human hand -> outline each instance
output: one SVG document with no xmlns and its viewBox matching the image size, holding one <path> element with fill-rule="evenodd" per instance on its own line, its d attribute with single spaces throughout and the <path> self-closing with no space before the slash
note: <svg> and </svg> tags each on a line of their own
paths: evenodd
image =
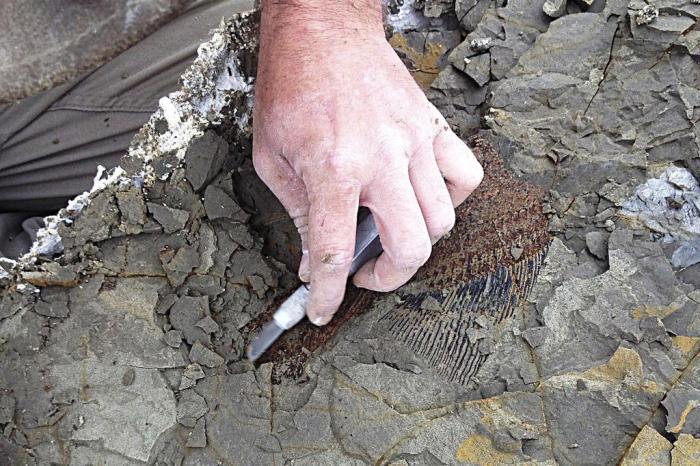
<svg viewBox="0 0 700 466">
<path fill-rule="evenodd" d="M 430 104 L 384 37 L 380 0 L 345 0 L 332 3 L 320 0 L 264 1 L 254 118 L 253 160 L 256 171 L 289 212 L 299 231 L 304 252 L 299 271 L 300 279 L 312 283 L 307 314 L 315 325 L 326 325 L 342 302 L 353 253 L 358 206 L 366 206 L 372 211 L 384 251 L 379 257 L 365 264 L 352 279 L 356 286 L 378 291 L 390 291 L 406 283 L 429 257 L 432 245 L 452 228 L 455 221 L 454 209 L 477 187 L 483 176 L 482 168 L 466 145 L 453 133 L 440 113 Z"/>
</svg>

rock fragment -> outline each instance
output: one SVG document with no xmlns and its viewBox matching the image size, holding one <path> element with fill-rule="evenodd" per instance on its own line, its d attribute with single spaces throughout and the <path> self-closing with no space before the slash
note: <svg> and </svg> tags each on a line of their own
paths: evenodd
<svg viewBox="0 0 700 466">
<path fill-rule="evenodd" d="M 535 327 L 533 328 L 528 328 L 522 332 L 522 336 L 531 348 L 536 348 L 542 345 L 551 331 L 548 327 Z"/>
<path fill-rule="evenodd" d="M 57 318 L 66 318 L 70 312 L 68 305 L 68 294 L 63 288 L 57 287 L 45 287 L 41 289 L 40 296 L 34 307 L 34 311 L 43 316 Z"/>
<path fill-rule="evenodd" d="M 634 20 L 637 25 L 646 25 L 652 23 L 659 15 L 659 10 L 653 5 L 647 4 L 642 7 L 634 16 Z"/>
<path fill-rule="evenodd" d="M 558 18 L 564 15 L 566 11 L 567 1 L 565 0 L 546 0 L 543 6 L 544 13 L 553 18 Z"/>
<path fill-rule="evenodd" d="M 681 268 L 687 268 L 700 262 L 700 238 L 696 238 L 682 242 L 673 253 L 671 260 L 674 267 Z"/>
<path fill-rule="evenodd" d="M 120 229 L 128 234 L 137 234 L 143 232 L 143 227 L 146 222 L 146 208 L 143 194 L 139 188 L 133 186 L 126 190 L 118 191 L 116 194 L 117 203 L 119 208 L 121 220 Z"/>
<path fill-rule="evenodd" d="M 429 294 L 422 302 L 420 305 L 420 309 L 425 311 L 438 312 L 442 311 L 441 303 L 436 298 Z"/>
<path fill-rule="evenodd" d="M 183 372 L 179 389 L 181 391 L 194 386 L 197 381 L 205 377 L 205 375 L 200 365 L 196 363 L 191 363 L 193 364 L 188 365 Z"/>
<path fill-rule="evenodd" d="M 169 320 L 174 329 L 181 331 L 183 336 L 189 344 L 194 344 L 197 340 L 209 344 L 210 340 L 209 334 L 196 324 L 209 315 L 209 302 L 207 296 L 197 297 L 184 296 L 179 298 L 171 308 L 169 314 Z"/>
<path fill-rule="evenodd" d="M 455 0 L 455 11 L 457 18 L 459 18 L 461 24 L 468 33 L 474 30 L 486 11 L 490 5 L 489 0 Z"/>
<path fill-rule="evenodd" d="M 647 425 L 644 425 L 640 431 L 619 466 L 634 466 L 642 464 L 655 465 L 669 465 L 671 461 L 671 454 L 672 444 L 663 436 L 655 430 Z"/>
<path fill-rule="evenodd" d="M 178 348 L 182 345 L 183 334 L 181 330 L 171 330 L 165 333 L 164 339 L 165 343 L 169 346 L 173 348 Z"/>
<path fill-rule="evenodd" d="M 224 362 L 224 358 L 205 346 L 198 340 L 192 346 L 189 354 L 190 360 L 210 368 L 215 368 L 221 366 Z"/>
<path fill-rule="evenodd" d="M 599 259 L 603 260 L 607 260 L 607 238 L 609 235 L 599 231 L 591 231 L 585 235 L 586 246 L 593 255 Z"/>
<path fill-rule="evenodd" d="M 134 368 L 127 368 L 123 375 L 122 376 L 121 382 L 123 386 L 129 386 L 133 384 L 135 379 L 136 375 Z"/>
<path fill-rule="evenodd" d="M 454 11 L 454 0 L 425 0 L 424 5 L 423 14 L 428 18 L 437 18 L 445 14 L 450 13 Z"/>
<path fill-rule="evenodd" d="M 63 266 L 55 262 L 49 262 L 41 266 L 43 270 L 33 271 L 25 271 L 20 273 L 23 280 L 33 285 L 40 287 L 55 286 L 68 287 L 72 287 L 77 285 L 79 281 L 77 267 L 73 265 L 67 265 Z"/>
<path fill-rule="evenodd" d="M 700 439 L 696 439 L 692 435 L 686 434 L 681 434 L 674 444 L 671 453 L 671 466 L 684 466 L 700 464 Z"/>
<path fill-rule="evenodd" d="M 210 185 L 205 189 L 204 202 L 205 209 L 209 219 L 213 220 L 225 218 L 240 222 L 245 222 L 249 217 L 235 201 L 222 189 L 214 185 Z"/>
<path fill-rule="evenodd" d="M 204 448 L 207 446 L 206 431 L 206 422 L 204 417 L 201 417 L 196 423 L 194 427 L 188 435 L 186 443 L 186 447 L 191 448 Z"/>
<path fill-rule="evenodd" d="M 221 169 L 228 154 L 228 145 L 226 141 L 216 135 L 217 134 L 210 130 L 205 132 L 202 136 L 193 140 L 188 147 L 185 156 L 186 163 L 185 176 L 196 192 L 202 190 L 208 182 L 212 180 Z"/>
<path fill-rule="evenodd" d="M 169 281 L 174 288 L 182 285 L 187 277 L 199 264 L 200 257 L 195 247 L 190 245 L 186 245 L 176 250 L 170 248 L 166 249 L 160 253 L 160 259 L 164 270 Z"/>
<path fill-rule="evenodd" d="M 69 438 L 70 442 L 99 442 L 108 450 L 134 461 L 147 461 L 152 447 L 160 435 L 175 424 L 176 409 L 174 397 L 158 370 L 154 369 L 132 368 L 136 373 L 132 383 L 126 386 L 121 383 L 124 372 L 130 367 L 89 358 L 67 364 L 58 364 L 51 367 L 53 385 L 58 393 L 73 389 L 83 402 L 74 404 L 71 415 L 75 421 L 75 428 L 69 427 Z"/>
<path fill-rule="evenodd" d="M 205 399 L 192 389 L 188 389 L 181 392 L 177 407 L 177 422 L 186 427 L 195 427 L 197 421 L 208 412 L 208 408 Z"/>
<path fill-rule="evenodd" d="M 206 315 L 206 316 L 196 323 L 195 325 L 203 330 L 207 333 L 214 333 L 219 330 L 219 325 L 212 319 L 210 315 Z"/>
<path fill-rule="evenodd" d="M 700 437 L 700 389 L 682 386 L 673 388 L 662 402 L 664 407 L 668 413 L 666 429 L 669 433 L 676 434 L 685 433 Z"/>
<path fill-rule="evenodd" d="M 16 402 L 15 398 L 9 395 L 5 394 L 0 394 L 0 424 L 6 424 L 11 422 L 13 418 Z"/>
<path fill-rule="evenodd" d="M 457 68 L 461 70 L 476 82 L 479 86 L 483 86 L 490 81 L 491 58 L 487 52 L 473 56 L 464 58 L 462 66 Z"/>
<path fill-rule="evenodd" d="M 148 207 L 149 212 L 153 215 L 156 221 L 163 227 L 163 231 L 168 234 L 177 232 L 183 229 L 189 217 L 189 212 L 183 210 L 171 208 L 167 206 L 149 202 Z"/>
</svg>

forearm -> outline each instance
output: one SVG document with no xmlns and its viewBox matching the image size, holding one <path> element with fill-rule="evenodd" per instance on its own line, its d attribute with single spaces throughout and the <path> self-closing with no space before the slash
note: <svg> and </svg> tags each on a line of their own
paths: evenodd
<svg viewBox="0 0 700 466">
<path fill-rule="evenodd" d="M 363 29 L 375 32 L 382 31 L 382 0 L 340 0 L 336 1 L 320 0 L 262 0 L 261 4 L 262 8 L 261 32 L 263 40 L 272 37 L 276 40 L 307 40 L 327 36 L 336 36 L 350 29 L 356 30 Z"/>
</svg>

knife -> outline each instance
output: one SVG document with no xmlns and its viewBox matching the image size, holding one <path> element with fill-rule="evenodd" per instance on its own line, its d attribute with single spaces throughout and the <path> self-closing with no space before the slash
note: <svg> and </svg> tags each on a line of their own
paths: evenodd
<svg viewBox="0 0 700 466">
<path fill-rule="evenodd" d="M 259 358 L 283 333 L 293 327 L 305 317 L 310 290 L 308 284 L 303 284 L 287 298 L 273 315 L 272 319 L 264 325 L 260 333 L 256 335 L 247 349 L 247 357 L 252 362 Z M 358 222 L 357 228 L 354 254 L 349 273 L 349 277 L 358 271 L 360 267 L 370 259 L 379 255 L 382 251 L 379 235 L 371 213 L 367 212 L 366 216 Z"/>
</svg>

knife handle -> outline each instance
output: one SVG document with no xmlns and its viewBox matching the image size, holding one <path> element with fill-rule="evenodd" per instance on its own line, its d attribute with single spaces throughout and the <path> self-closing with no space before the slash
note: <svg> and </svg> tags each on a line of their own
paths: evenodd
<svg viewBox="0 0 700 466">
<path fill-rule="evenodd" d="M 377 256 L 382 252 L 382 248 L 378 232 L 371 213 L 358 222 L 355 245 L 355 251 L 348 276 L 352 276 L 365 263 L 369 260 Z M 309 292 L 309 284 L 302 284 L 290 297 L 285 300 L 277 311 L 273 314 L 273 318 L 278 326 L 283 329 L 290 329 L 304 318 L 307 309 Z"/>
</svg>

